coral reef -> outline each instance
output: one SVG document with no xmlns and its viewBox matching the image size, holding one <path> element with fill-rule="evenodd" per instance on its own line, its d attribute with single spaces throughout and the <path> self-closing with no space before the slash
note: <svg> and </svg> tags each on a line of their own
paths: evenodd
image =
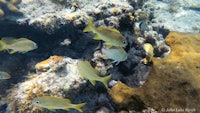
<svg viewBox="0 0 200 113">
<path fill-rule="evenodd" d="M 119 107 L 119 109 L 126 109 L 131 110 L 141 111 L 146 108 L 145 107 L 145 106 L 143 102 L 139 97 L 139 96 L 135 94 L 136 92 L 136 90 L 132 88 L 128 87 L 125 84 L 121 83 L 117 83 L 110 91 L 109 89 L 109 93 L 113 100 Z"/>
<path fill-rule="evenodd" d="M 152 53 L 154 57 L 158 57 L 162 58 L 167 56 L 170 52 L 171 50 L 169 46 L 165 43 L 164 36 L 153 29 L 152 26 L 151 26 L 146 23 L 146 28 L 143 32 L 141 29 L 140 24 L 144 21 L 136 21 L 134 27 L 134 34 L 131 33 L 126 31 L 127 32 L 123 32 L 125 37 L 127 37 L 129 45 L 127 46 L 130 46 L 126 48 L 126 50 L 128 53 L 128 59 L 120 64 L 119 67 L 119 72 L 123 74 L 124 75 L 119 78 L 118 79 L 122 81 L 130 87 L 139 87 L 144 83 L 148 76 L 151 70 L 152 64 L 151 66 L 151 62 L 148 62 L 148 64 L 146 66 L 143 62 L 142 64 L 143 58 L 147 58 L 149 57 L 145 52 L 144 48 L 143 47 L 144 44 L 147 43 L 151 44 L 154 47 L 152 48 L 154 51 Z"/>
<path fill-rule="evenodd" d="M 38 71 L 46 71 L 56 65 L 58 65 L 64 61 L 64 58 L 62 56 L 58 56 L 54 55 L 55 56 L 52 56 L 47 59 L 36 64 L 35 67 L 37 70 Z"/>
<path fill-rule="evenodd" d="M 156 113 L 158 112 L 154 109 L 146 106 L 144 102 L 141 99 L 139 95 L 137 95 L 138 89 L 135 89 L 127 86 L 127 85 L 120 82 L 117 82 L 114 87 L 113 86 L 111 90 L 109 90 L 109 93 L 112 99 L 117 105 L 119 109 L 118 108 L 119 112 L 120 113 L 125 113 L 134 112 L 139 113 L 137 112 L 141 113 L 139 112 L 146 113 Z"/>
<path fill-rule="evenodd" d="M 35 41 L 38 45 L 38 49 L 24 54 L 24 56 L 16 54 L 8 57 L 7 53 L 0 53 L 1 59 L 5 59 L 6 64 L 5 66 L 0 62 L 1 68 L 5 68 L 14 75 L 11 78 L 12 81 L 8 81 L 5 86 L 3 91 L 6 91 L 2 97 L 7 97 L 8 98 L 7 102 L 1 101 L 0 112 L 32 113 L 52 113 L 49 110 L 37 107 L 32 104 L 32 100 L 36 97 L 41 96 L 57 96 L 70 99 L 74 103 L 87 102 L 86 106 L 83 107 L 83 111 L 88 113 L 103 112 L 114 113 L 118 110 L 110 99 L 106 88 L 101 83 L 97 82 L 95 86 L 92 85 L 79 77 L 79 73 L 76 65 L 77 59 L 86 59 L 91 61 L 91 65 L 97 69 L 102 76 L 109 74 L 113 74 L 115 80 L 121 80 L 124 76 L 118 69 L 122 64 L 114 65 L 111 60 L 105 59 L 101 52 L 95 49 L 99 41 L 95 41 L 91 38 L 93 34 L 87 33 L 83 33 L 82 29 L 87 22 L 88 16 L 94 18 L 94 23 L 97 27 L 101 25 L 110 28 L 115 28 L 124 33 L 127 29 L 130 33 L 126 35 L 132 38 L 132 32 L 134 23 L 137 19 L 134 14 L 135 7 L 137 3 L 137 9 L 140 3 L 136 2 L 129 3 L 129 1 L 113 0 L 109 1 L 101 0 L 88 2 L 81 0 L 72 1 L 62 0 L 24 0 L 20 3 L 16 5 L 21 13 L 23 13 L 23 17 L 17 18 L 17 25 L 24 28 L 18 29 L 15 24 L 12 28 L 6 24 L 4 25 L 6 29 L 1 28 L 1 36 L 15 36 L 13 35 L 25 36 Z M 129 51 L 129 59 L 127 62 L 131 61 L 130 55 L 133 51 Z M 72 109 L 68 112 L 71 113 L 78 113 Z M 62 110 L 57 110 L 58 113 L 66 112 Z M 144 14 L 140 20 L 144 19 L 146 15 Z M 127 53 L 130 49 L 124 48 Z M 137 62 L 141 59 L 133 59 Z M 145 65 L 140 66 L 142 70 Z M 141 54 L 137 55 L 142 59 Z M 9 58 L 14 58 L 14 60 L 9 60 Z M 143 49 L 140 49 L 136 52 L 139 52 Z M 14 82 L 14 86 L 10 86 Z M 94 58 L 91 57 L 94 53 Z M 59 55 L 57 56 L 50 56 L 52 55 Z M 48 58 L 47 61 L 43 59 Z M 13 62 L 15 63 L 11 66 L 10 66 Z M 13 68 L 17 70 L 10 70 Z M 101 53 L 100 57 L 97 56 Z M 40 62 L 37 65 L 36 62 Z M 17 65 L 23 65 L 20 67 Z"/>
<path fill-rule="evenodd" d="M 152 44 L 152 45 L 154 48 L 154 57 L 160 57 L 162 58 L 167 56 L 167 54 L 168 56 L 171 50 L 169 46 L 165 43 L 163 35 L 158 33 L 159 32 L 157 32 L 153 30 L 148 30 L 150 31 L 145 31 L 144 34 L 143 39 L 144 37 L 144 41 L 142 41 L 148 43 Z"/>
<path fill-rule="evenodd" d="M 166 57 L 161 59 L 153 58 L 153 66 L 151 71 L 149 74 L 148 78 L 144 84 L 139 88 L 131 88 L 121 83 L 117 83 L 109 92 L 113 99 L 116 104 L 120 104 L 119 106 L 123 105 L 125 106 L 129 106 L 129 111 L 133 108 L 138 106 L 134 104 L 130 105 L 128 101 L 135 101 L 131 96 L 137 95 L 140 100 L 144 103 L 145 107 L 150 107 L 155 109 L 159 112 L 167 112 L 167 108 L 172 108 L 173 111 L 178 109 L 183 111 L 181 112 L 199 112 L 200 105 L 198 104 L 200 100 L 200 78 L 199 74 L 200 70 L 199 71 L 200 63 L 199 65 L 200 51 L 199 45 L 200 41 L 200 34 L 184 33 L 175 32 L 171 32 L 165 39 L 166 43 L 170 46 L 172 50 L 170 54 Z"/>
<path fill-rule="evenodd" d="M 163 110 L 161 108 L 167 109 L 168 108 L 172 108 L 193 109 L 193 107 L 196 111 L 194 112 L 200 112 L 198 111 L 200 107 L 198 103 L 200 100 L 200 95 L 199 97 L 200 91 L 200 79 L 199 75 L 200 69 L 199 71 L 200 63 L 199 65 L 200 50 L 199 46 L 200 40 L 200 34 L 185 33 L 171 32 L 166 38 L 166 43 L 170 46 L 172 50 L 169 56 L 165 58 L 161 59 L 153 59 L 153 68 L 146 82 L 142 87 L 140 90 L 139 94 L 144 101 L 144 103 L 148 106 L 152 107 L 159 111 Z"/>
<path fill-rule="evenodd" d="M 160 57 L 162 58 L 168 55 L 170 51 L 170 47 L 165 43 L 164 38 L 169 32 L 168 30 L 165 30 L 162 32 L 157 31 L 152 28 L 154 27 L 150 25 L 143 21 L 139 21 L 135 22 L 135 24 L 134 29 L 136 37 L 134 39 L 134 43 L 138 44 L 136 45 L 141 45 L 145 43 L 149 43 L 153 46 L 154 50 L 154 57 Z M 142 28 L 141 24 L 142 24 L 145 23 L 145 28 Z M 130 41 L 129 43 L 131 43 Z"/>
<path fill-rule="evenodd" d="M 133 9 L 126 1 L 115 0 L 107 1 L 103 0 L 95 1 L 90 1 L 89 4 L 84 0 L 68 1 L 64 0 L 64 1 L 65 3 L 58 4 L 59 0 L 57 1 L 58 3 L 52 2 L 52 0 L 40 0 L 36 1 L 24 0 L 19 4 L 20 10 L 24 15 L 25 16 L 17 20 L 19 24 L 28 24 L 37 28 L 39 28 L 44 31 L 50 34 L 51 34 L 56 30 L 62 27 L 71 23 L 75 26 L 78 27 L 83 27 L 87 20 L 86 18 L 89 16 L 92 16 L 100 20 L 103 18 L 105 19 L 109 19 L 110 17 L 110 22 L 116 20 L 120 19 L 123 14 L 124 16 L 124 13 L 130 13 L 134 10 Z M 119 25 L 119 21 L 115 21 L 118 25 Z M 79 7 L 77 8 L 73 9 L 75 8 L 74 7 Z M 77 4 L 77 6 L 76 5 L 72 4 Z M 44 4 L 46 5 L 41 5 Z"/>
<path fill-rule="evenodd" d="M 51 68 L 46 72 L 44 72 L 40 74 L 35 74 L 29 77 L 29 79 L 24 82 L 16 84 L 10 91 L 8 97 L 8 105 L 7 112 L 14 112 L 25 113 L 37 112 L 41 111 L 41 108 L 35 107 L 32 103 L 32 99 L 38 96 L 48 95 L 55 96 L 65 97 L 67 96 L 66 89 L 64 91 L 64 87 L 68 87 L 67 92 L 70 92 L 72 98 L 72 95 L 79 91 L 78 88 L 80 89 L 80 85 L 85 83 L 85 80 L 80 79 L 76 64 L 77 61 L 70 58 L 64 58 L 63 63 L 58 64 L 54 64 L 58 66 L 52 66 L 52 68 L 57 67 L 56 70 Z"/>
<path fill-rule="evenodd" d="M 0 28 L 1 36 L 19 35 L 34 39 L 38 45 L 38 49 L 22 55 L 17 54 L 8 57 L 6 53 L 0 52 L 0 58 L 5 60 L 0 61 L 0 69 L 11 74 L 11 79 L 4 81 L 0 81 L 0 95 L 1 99 L 0 104 L 0 112 L 12 113 L 51 113 L 50 110 L 34 106 L 32 101 L 35 97 L 42 96 L 56 96 L 64 98 L 69 98 L 74 104 L 85 102 L 86 104 L 83 108 L 83 113 L 123 113 L 134 112 L 155 113 L 168 108 L 184 108 L 193 109 L 197 111 L 200 107 L 198 103 L 200 100 L 199 67 L 199 44 L 200 39 L 198 34 L 191 34 L 172 32 L 168 35 L 166 39 L 164 37 L 170 32 L 164 27 L 160 27 L 163 21 L 157 21 L 156 13 L 162 15 L 159 9 L 165 9 L 178 20 L 186 14 L 181 8 L 172 7 L 176 2 L 169 7 L 165 7 L 170 0 L 164 0 L 160 1 L 150 0 L 152 3 L 146 2 L 142 8 L 142 4 L 147 0 L 112 0 L 108 1 L 104 0 L 91 1 L 79 0 L 25 0 L 18 2 L 18 0 L 0 0 L 0 16 L 5 17 L 8 13 L 4 10 L 13 11 L 9 9 L 8 4 L 13 4 L 17 9 L 17 13 L 21 12 L 24 16 L 19 18 L 14 16 L 19 26 L 23 26 L 23 29 L 16 29 L 16 26 L 12 27 L 5 27 L 7 24 Z M 112 59 L 120 56 L 122 52 L 118 52 L 108 51 L 109 54 L 105 53 L 102 41 L 92 39 L 93 33 L 84 33 L 83 30 L 87 23 L 88 17 L 92 17 L 96 27 L 103 26 L 109 29 L 116 29 L 128 40 L 128 45 L 122 49 L 125 56 L 123 60 L 115 64 Z M 85 60 L 90 61 L 91 66 L 97 70 L 100 76 L 112 74 L 111 80 L 108 81 L 108 88 L 105 82 L 107 89 L 101 83 L 97 82 L 94 86 L 87 80 L 80 77 L 80 71 L 77 67 L 78 60 Z M 143 46 L 146 43 L 152 45 L 148 55 Z M 69 113 L 77 113 L 78 111 L 70 109 Z M 146 65 L 141 59 L 147 58 Z M 67 112 L 62 110 L 55 110 L 60 113 Z M 159 7 L 152 2 L 162 4 Z M 198 31 L 198 25 L 193 27 Z M 110 53 L 113 56 L 107 58 Z M 154 5 L 158 9 L 156 11 Z"/>
</svg>

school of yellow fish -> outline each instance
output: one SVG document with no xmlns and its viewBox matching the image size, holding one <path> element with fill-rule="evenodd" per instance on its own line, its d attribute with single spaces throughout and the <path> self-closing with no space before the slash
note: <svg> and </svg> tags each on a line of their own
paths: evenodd
<svg viewBox="0 0 200 113">
<path fill-rule="evenodd" d="M 127 45 L 128 44 L 126 39 L 117 29 L 111 28 L 107 28 L 103 26 L 96 28 L 92 21 L 92 18 L 88 18 L 88 26 L 82 31 L 87 32 L 92 32 L 96 34 L 93 39 L 96 40 L 100 40 L 104 41 L 104 45 L 101 49 L 102 53 L 106 55 L 108 59 L 111 59 L 117 62 L 121 62 L 126 60 L 128 55 L 126 51 L 124 49 Z M 42 97 L 37 97 L 33 99 L 33 103 L 34 105 L 49 109 L 49 110 L 54 111 L 58 109 L 68 110 L 72 108 L 78 110 L 79 112 L 83 112 L 81 108 L 87 103 L 73 104 L 72 104 L 70 100 L 59 97 L 51 96 L 40 96 Z M 18 38 L 18 39 L 11 37 L 2 37 L 0 41 L 0 51 L 4 51 L 5 50 L 9 52 L 9 54 L 13 54 L 17 52 L 20 53 L 25 53 L 32 50 L 37 49 L 37 46 L 38 47 L 36 43 L 26 38 Z M 77 65 L 80 75 L 81 78 L 89 80 L 89 82 L 93 85 L 95 85 L 97 81 L 101 82 L 108 90 L 108 87 L 107 82 L 111 79 L 112 75 L 108 75 L 104 77 L 101 77 L 100 73 L 95 69 L 92 66 L 89 61 L 85 60 L 79 60 Z M 51 65 L 50 63 L 54 62 L 52 63 L 62 62 L 64 58 L 59 56 L 53 56 L 48 59 L 36 64 L 35 67 L 37 70 L 46 71 Z M 152 59 L 154 54 L 152 45 L 148 43 L 144 44 L 143 48 L 146 52 L 146 55 L 149 57 L 144 59 L 144 63 L 150 62 Z M 9 79 L 11 76 L 6 72 L 0 71 L 0 79 Z"/>
<path fill-rule="evenodd" d="M 105 42 L 103 47 L 101 49 L 102 53 L 106 55 L 108 59 L 111 59 L 118 62 L 121 62 L 126 60 L 128 56 L 127 52 L 122 48 L 127 46 L 127 41 L 125 37 L 123 37 L 119 31 L 115 29 L 110 28 L 106 28 L 102 26 L 101 26 L 97 28 L 95 26 L 92 22 L 92 18 L 88 18 L 88 25 L 84 30 L 84 32 L 89 32 L 91 31 L 96 34 L 93 39 L 96 40 L 102 40 Z M 85 105 L 85 103 L 77 104 L 72 104 L 70 100 L 58 97 L 48 96 L 44 96 L 42 97 L 38 97 L 33 100 L 33 103 L 38 106 L 49 109 L 49 110 L 54 111 L 57 109 L 69 110 L 69 108 L 73 108 L 79 111 L 80 112 L 84 112 L 80 109 Z M 101 77 L 99 72 L 95 69 L 92 66 L 89 61 L 85 60 L 79 60 L 78 63 L 78 68 L 80 75 L 80 76 L 83 80 L 84 78 L 88 80 L 93 85 L 95 85 L 97 80 L 98 81 L 104 84 L 104 85 L 108 90 L 108 87 L 107 82 L 111 79 L 112 75 L 108 75 L 104 77 Z M 144 64 L 145 63 L 151 62 L 154 54 L 152 45 L 146 42 L 143 46 L 144 51 L 145 49 L 146 55 L 147 56 L 144 60 Z M 42 69 L 44 69 L 40 67 L 49 63 L 47 62 L 54 57 L 50 57 L 50 58 L 37 64 L 35 68 Z"/>
<path fill-rule="evenodd" d="M 106 43 L 104 43 L 104 47 L 101 49 L 102 53 L 106 55 L 108 59 L 111 59 L 115 61 L 113 62 L 118 62 L 118 63 L 127 59 L 127 54 L 123 47 L 126 47 L 128 43 L 126 39 L 117 29 L 111 28 L 107 28 L 103 26 L 96 28 L 92 21 L 94 19 L 90 18 L 88 20 L 88 26 L 82 31 L 87 32 L 92 32 L 96 34 L 93 39 L 96 40 L 102 40 Z"/>
</svg>

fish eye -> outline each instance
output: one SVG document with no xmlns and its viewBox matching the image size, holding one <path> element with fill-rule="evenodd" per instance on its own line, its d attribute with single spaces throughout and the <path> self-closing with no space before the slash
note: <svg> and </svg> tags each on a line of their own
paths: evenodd
<svg viewBox="0 0 200 113">
<path fill-rule="evenodd" d="M 40 101 L 35 101 L 36 104 L 40 104 Z"/>
<path fill-rule="evenodd" d="M 123 44 L 127 44 L 127 41 L 123 40 L 122 42 Z"/>
</svg>

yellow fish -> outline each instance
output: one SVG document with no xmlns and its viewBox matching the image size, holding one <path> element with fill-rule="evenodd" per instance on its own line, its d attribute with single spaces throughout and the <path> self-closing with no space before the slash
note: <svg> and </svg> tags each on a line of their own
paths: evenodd
<svg viewBox="0 0 200 113">
<path fill-rule="evenodd" d="M 107 84 L 108 80 L 113 76 L 111 75 L 109 75 L 105 77 L 101 77 L 98 75 L 100 75 L 98 71 L 94 69 L 88 61 L 81 61 L 81 59 L 78 63 L 78 69 L 82 78 L 85 78 L 89 80 L 92 84 L 93 85 L 97 84 L 96 83 L 96 81 L 98 81 L 102 82 L 107 89 L 108 89 L 108 85 Z"/>
<path fill-rule="evenodd" d="M 96 34 L 93 39 L 97 40 L 101 40 L 105 41 L 105 43 L 106 45 L 111 47 L 113 46 L 122 47 L 126 47 L 127 45 L 127 41 L 125 37 L 123 36 L 122 35 L 117 29 L 109 28 L 103 27 L 105 26 L 101 26 L 97 28 L 96 28 L 92 21 L 92 18 L 89 18 L 88 21 L 88 26 L 82 31 L 86 32 L 90 32 L 91 31 Z"/>
<path fill-rule="evenodd" d="M 146 54 L 146 58 L 143 59 L 143 61 L 146 65 L 148 62 L 152 62 L 152 61 L 154 54 L 154 50 L 153 46 L 149 43 L 145 43 L 143 46 L 144 51 L 145 49 Z"/>
<path fill-rule="evenodd" d="M 0 51 L 6 50 L 11 54 L 18 52 L 21 53 L 25 53 L 32 50 L 37 49 L 37 44 L 34 42 L 26 38 L 21 38 L 17 39 L 9 37 L 4 37 L 6 38 L 2 38 L 0 41 Z"/>
<path fill-rule="evenodd" d="M 68 109 L 73 108 L 79 111 L 79 112 L 83 112 L 81 108 L 87 103 L 76 104 L 72 104 L 70 100 L 69 99 L 59 98 L 61 97 L 47 96 L 43 96 L 41 97 L 37 97 L 33 99 L 33 103 L 34 105 L 49 109 L 49 110 L 54 111 L 57 109 L 70 110 Z"/>
<path fill-rule="evenodd" d="M 6 72 L 0 71 L 0 79 L 8 79 L 12 77 Z"/>
</svg>

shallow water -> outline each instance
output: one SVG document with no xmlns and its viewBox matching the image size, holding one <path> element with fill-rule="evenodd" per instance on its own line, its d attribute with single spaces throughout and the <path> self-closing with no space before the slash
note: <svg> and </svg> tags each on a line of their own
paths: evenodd
<svg viewBox="0 0 200 113">
<path fill-rule="evenodd" d="M 0 80 L 0 113 L 52 113 L 49 110 L 36 107 L 31 104 L 31 100 L 37 96 L 48 95 L 70 98 L 73 103 L 79 103 L 84 102 L 88 103 L 83 108 L 83 113 L 112 113 L 125 111 L 130 112 L 135 110 L 133 106 L 122 107 L 113 101 L 107 91 L 101 83 L 98 83 L 94 86 L 88 83 L 78 81 L 68 84 L 72 85 L 64 87 L 71 88 L 68 92 L 64 91 L 63 87 L 53 84 L 61 82 L 50 78 L 63 77 L 64 81 L 70 72 L 76 72 L 76 68 L 70 69 L 69 65 L 63 65 L 58 70 L 50 71 L 49 73 L 39 72 L 34 68 L 37 63 L 47 59 L 51 56 L 56 55 L 77 60 L 82 59 L 91 61 L 92 66 L 101 73 L 112 74 L 112 80 L 124 83 L 128 86 L 135 89 L 142 87 L 146 80 L 148 84 L 154 84 L 150 86 L 145 85 L 142 91 L 138 93 L 146 106 L 158 111 L 163 105 L 165 110 L 173 111 L 176 107 L 180 107 L 186 110 L 187 105 L 190 104 L 196 106 L 192 112 L 193 106 L 189 106 L 188 111 L 183 111 L 193 113 L 197 112 L 199 105 L 196 105 L 199 98 L 199 89 L 193 89 L 193 80 L 186 81 L 187 77 L 176 80 L 180 75 L 172 72 L 175 76 L 171 78 L 163 77 L 147 77 L 152 70 L 151 69 L 155 64 L 150 62 L 146 65 L 141 62 L 147 56 L 142 48 L 143 43 L 149 43 L 153 44 L 155 57 L 166 57 L 170 51 L 164 40 L 170 31 L 176 31 L 185 33 L 189 32 L 194 33 L 200 33 L 200 0 L 143 0 L 139 1 L 129 0 L 113 0 L 109 1 L 101 0 L 95 1 L 77 0 L 73 1 L 69 0 L 58 1 L 46 0 L 36 0 L 38 1 L 25 0 L 18 2 L 14 0 L 6 0 L 6 3 L 0 1 L 0 34 L 0 38 L 7 37 L 21 38 L 23 37 L 31 40 L 38 44 L 38 48 L 23 54 L 21 53 L 10 54 L 6 51 L 0 51 L 0 71 L 4 71 L 10 74 L 11 78 L 7 80 Z M 104 41 L 93 40 L 94 33 L 84 33 L 83 30 L 87 25 L 87 19 L 89 16 L 94 18 L 94 23 L 97 27 L 102 25 L 111 28 L 118 29 L 127 39 L 129 44 L 124 49 L 128 54 L 127 60 L 122 62 L 117 65 L 113 64 L 111 59 L 103 59 L 101 52 L 99 52 L 98 45 L 103 46 Z M 167 98 L 163 100 L 163 96 L 181 97 L 186 99 L 195 99 L 192 97 L 198 97 L 194 103 L 189 103 L 192 101 L 185 101 L 173 100 L 171 104 L 168 103 Z M 40 83 L 35 82 L 41 74 L 46 74 L 50 81 L 44 81 Z M 29 84 L 30 88 L 22 93 L 17 93 L 21 86 L 25 87 L 25 83 Z M 177 88 L 186 88 L 181 90 L 184 94 L 174 91 L 171 95 L 167 95 L 171 89 Z M 71 108 L 69 111 L 59 110 L 55 113 L 75 113 L 79 112 Z M 154 88 L 160 89 L 160 84 L 164 84 L 164 89 L 161 91 L 166 94 L 161 95 Z M 67 45 L 60 44 L 66 39 L 71 42 Z M 141 28 L 141 22 L 146 22 L 145 28 Z M 57 89 L 55 92 L 51 90 L 46 90 L 50 87 Z M 52 85 L 44 87 L 43 85 L 52 82 Z M 160 81 L 166 78 L 165 82 L 158 83 L 155 81 Z M 152 89 L 147 97 L 146 91 L 151 89 Z M 109 81 L 110 90 L 113 87 Z M 147 109 L 146 113 L 150 113 L 151 110 Z M 76 79 L 72 77 L 69 81 Z M 8 4 L 13 4 L 9 8 Z M 183 64 L 187 66 L 192 64 Z M 75 77 L 79 77 L 78 73 Z M 41 84 L 42 88 L 37 84 Z M 152 80 L 154 82 L 148 82 Z M 153 95 L 158 97 L 153 97 Z"/>
</svg>

